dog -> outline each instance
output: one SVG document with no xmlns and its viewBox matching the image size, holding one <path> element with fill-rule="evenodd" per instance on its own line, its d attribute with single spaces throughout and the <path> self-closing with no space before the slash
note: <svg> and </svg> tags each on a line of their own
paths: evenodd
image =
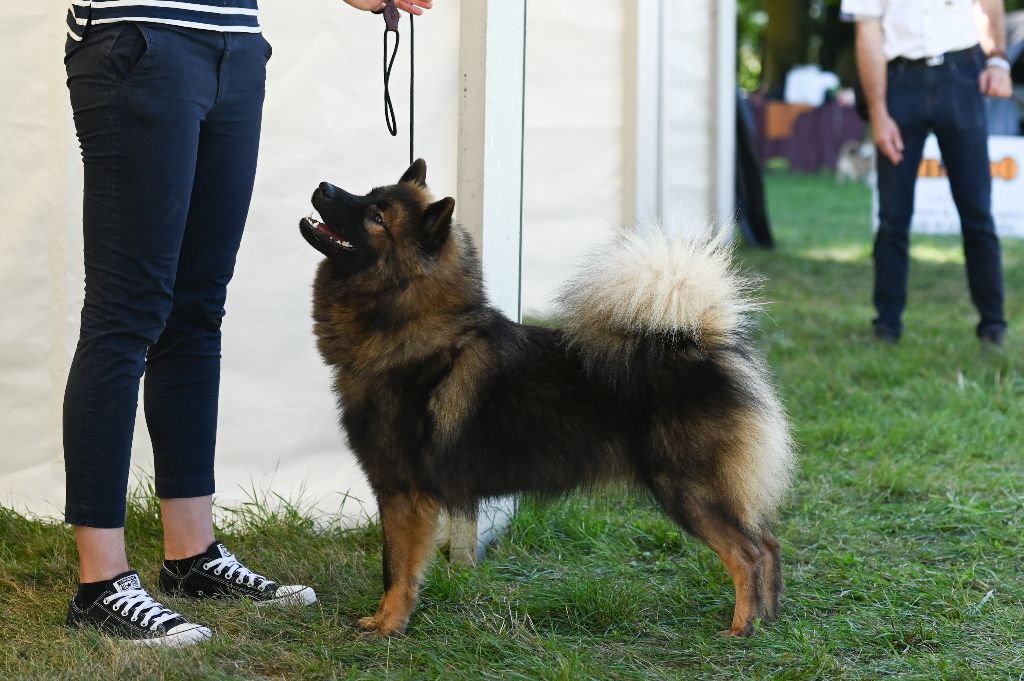
<svg viewBox="0 0 1024 681">
<path fill-rule="evenodd" d="M 869 141 L 850 140 L 844 143 L 840 148 L 838 152 L 835 171 L 836 184 L 845 184 L 849 182 L 860 181 L 869 186 L 873 186 L 875 182 L 875 146 Z"/>
<path fill-rule="evenodd" d="M 522 493 L 550 497 L 619 480 L 646 490 L 682 529 L 705 542 L 720 556 L 735 583 L 736 603 L 728 635 L 749 635 L 757 618 L 768 622 L 777 616 L 783 589 L 781 550 L 772 528 L 794 469 L 794 450 L 785 413 L 752 337 L 752 283 L 735 269 L 726 240 L 707 236 L 675 236 L 662 229 L 624 231 L 587 259 L 561 295 L 558 329 L 516 324 L 487 304 L 477 250 L 467 232 L 452 220 L 456 201 L 448 197 L 435 201 L 426 187 L 426 162 L 417 159 L 396 183 L 357 196 L 325 182 L 312 195 L 314 214 L 299 223 L 305 241 L 324 255 L 313 284 L 313 319 L 319 353 L 333 370 L 343 429 L 377 499 L 383 532 L 384 595 L 375 614 L 357 621 L 359 628 L 388 636 L 404 632 L 416 604 L 440 509 L 472 516 L 481 499 Z"/>
</svg>

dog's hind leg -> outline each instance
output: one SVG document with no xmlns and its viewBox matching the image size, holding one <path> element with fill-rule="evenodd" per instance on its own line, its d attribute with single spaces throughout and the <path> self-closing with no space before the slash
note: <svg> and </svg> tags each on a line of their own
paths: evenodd
<svg viewBox="0 0 1024 681">
<path fill-rule="evenodd" d="M 434 547 L 434 536 L 439 508 L 435 499 L 414 491 L 377 496 L 384 538 L 383 565 L 385 591 L 377 611 L 373 616 L 360 619 L 357 624 L 361 629 L 387 636 L 403 633 L 418 600 L 420 583 Z"/>
<path fill-rule="evenodd" d="M 733 579 L 736 595 L 736 602 L 731 627 L 722 633 L 731 636 L 744 636 L 753 633 L 754 619 L 765 614 L 763 586 L 766 552 L 759 543 L 747 535 L 736 523 L 724 516 L 704 518 L 700 525 L 700 536 L 720 557 Z"/>
<path fill-rule="evenodd" d="M 735 586 L 736 602 L 731 627 L 722 633 L 731 636 L 744 636 L 752 633 L 755 618 L 765 616 L 765 571 L 770 553 L 759 538 L 752 535 L 734 515 L 728 511 L 728 505 L 701 490 L 684 489 L 675 481 L 663 477 L 649 485 L 656 498 L 672 519 L 684 529 L 701 539 L 721 558 L 732 578 Z"/>
<path fill-rule="evenodd" d="M 763 617 L 767 621 L 774 621 L 778 616 L 781 599 L 785 592 L 782 568 L 781 547 L 779 541 L 769 529 L 763 529 L 761 534 L 760 541 L 765 551 L 765 564 L 762 574 L 762 590 L 764 609 Z"/>
</svg>

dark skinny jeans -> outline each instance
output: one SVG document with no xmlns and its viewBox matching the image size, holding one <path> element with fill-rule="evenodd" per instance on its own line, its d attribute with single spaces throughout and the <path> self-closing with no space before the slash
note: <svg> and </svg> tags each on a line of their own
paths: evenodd
<svg viewBox="0 0 1024 681">
<path fill-rule="evenodd" d="M 121 23 L 88 27 L 83 42 L 68 40 L 65 59 L 72 107 L 84 165 L 84 243 L 85 289 L 80 336 L 66 387 L 63 421 L 67 490 L 66 521 L 75 525 L 115 529 L 124 525 L 132 443 L 140 382 L 144 373 L 144 412 L 154 451 L 156 494 L 162 498 L 188 498 L 212 494 L 224 304 L 250 203 L 257 160 L 269 46 L 261 34 L 223 33 L 150 24 Z"/>
</svg>

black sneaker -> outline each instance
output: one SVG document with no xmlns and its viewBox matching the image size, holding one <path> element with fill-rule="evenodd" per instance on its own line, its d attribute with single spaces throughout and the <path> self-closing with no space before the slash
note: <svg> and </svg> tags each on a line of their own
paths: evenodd
<svg viewBox="0 0 1024 681">
<path fill-rule="evenodd" d="M 895 345 L 899 343 L 900 338 L 900 334 L 882 326 L 875 325 L 873 328 L 875 339 L 882 344 L 891 345 Z"/>
<path fill-rule="evenodd" d="M 991 329 L 979 333 L 978 337 L 981 344 L 984 349 L 999 351 L 1004 348 L 1006 331 L 1002 329 Z"/>
<path fill-rule="evenodd" d="M 214 541 L 205 553 L 193 558 L 190 566 L 179 572 L 174 568 L 184 561 L 165 561 L 160 574 L 160 587 L 165 593 L 200 598 L 230 598 L 249 597 L 258 605 L 307 605 L 317 602 L 316 594 L 312 588 L 302 585 L 281 586 L 261 575 L 254 573 L 237 560 L 222 543 Z"/>
<path fill-rule="evenodd" d="M 188 622 L 183 616 L 167 608 L 152 598 L 142 587 L 137 572 L 128 572 L 115 578 L 102 594 L 92 603 L 83 607 L 73 597 L 68 611 L 67 625 L 72 628 L 94 627 L 113 638 L 134 644 L 156 646 L 182 646 L 194 644 L 209 639 L 212 634 L 210 628 Z"/>
</svg>

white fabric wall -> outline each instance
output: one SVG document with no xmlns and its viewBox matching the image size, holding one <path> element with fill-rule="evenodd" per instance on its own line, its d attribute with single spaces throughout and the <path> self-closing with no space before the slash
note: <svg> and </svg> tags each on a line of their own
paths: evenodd
<svg viewBox="0 0 1024 681">
<path fill-rule="evenodd" d="M 0 175 L 0 293 L 3 307 L 0 316 L 0 466 L 3 475 L 0 500 L 45 512 L 63 501 L 60 431 L 60 401 L 67 364 L 68 339 L 80 294 L 75 283 L 81 279 L 80 230 L 76 224 L 80 211 L 80 179 L 72 156 L 73 140 L 63 80 L 61 19 L 64 3 L 24 0 L 5 4 L 8 21 L 0 31 Z"/>
<path fill-rule="evenodd" d="M 666 66 L 669 85 L 665 94 L 668 100 L 665 112 L 669 118 L 669 139 L 665 141 L 670 160 L 666 165 L 667 218 L 675 222 L 707 221 L 717 210 L 714 201 L 714 159 L 715 141 L 709 133 L 713 130 L 717 112 L 711 104 L 714 84 L 710 58 L 713 50 L 714 21 L 711 12 L 701 10 L 707 6 L 703 0 L 671 1 L 668 19 L 671 61 Z"/>
<path fill-rule="evenodd" d="M 262 2 L 261 18 L 266 35 L 276 50 L 271 61 L 260 166 L 250 219 L 229 298 L 229 316 L 225 323 L 217 503 L 228 504 L 243 498 L 245 487 L 315 502 L 323 512 L 335 513 L 348 493 L 357 499 L 344 510 L 357 519 L 375 510 L 369 490 L 338 429 L 335 399 L 329 389 L 330 377 L 314 347 L 310 318 L 310 283 L 320 256 L 298 236 L 298 218 L 309 212 L 309 196 L 322 179 L 363 194 L 375 185 L 395 182 L 407 164 L 407 50 L 396 60 L 394 98 L 401 133 L 397 140 L 388 136 L 383 119 L 381 60 L 383 19 L 351 9 L 336 0 L 305 0 L 301 2 Z M 417 26 L 417 154 L 429 160 L 428 181 L 440 192 L 450 192 L 456 180 L 458 13 L 455 3 L 437 3 L 441 6 Z"/>
<path fill-rule="evenodd" d="M 380 78 L 382 19 L 350 10 L 338 0 L 264 1 L 261 20 L 275 52 L 270 65 L 263 143 L 252 210 L 229 295 L 225 322 L 217 503 L 229 506 L 272 493 L 334 514 L 348 494 L 366 503 L 345 502 L 345 517 L 356 521 L 375 511 L 365 483 L 339 433 L 329 375 L 316 354 L 309 316 L 309 287 L 319 256 L 298 236 L 297 220 L 309 211 L 308 197 L 321 179 L 358 191 L 396 179 L 406 164 L 405 51 L 396 65 L 395 103 L 403 136 L 394 141 L 383 128 Z M 31 513 L 60 516 L 64 499 L 60 419 L 64 382 L 76 338 L 82 289 L 80 218 L 81 172 L 62 66 L 64 0 L 5 0 L 5 20 L 0 26 L 0 239 L 0 503 Z M 623 42 L 626 0 L 593 0 L 584 8 L 573 3 L 530 2 L 528 8 L 523 306 L 526 314 L 550 312 L 550 298 L 576 258 L 622 220 L 625 56 Z M 417 23 L 417 153 L 429 162 L 428 180 L 439 194 L 453 193 L 456 181 L 459 16 L 457 0 L 438 0 L 435 10 Z M 674 121 L 672 187 L 679 203 L 707 210 L 709 141 L 699 139 L 710 127 L 704 77 L 684 70 L 676 97 L 687 97 L 685 111 Z M 686 0 L 694 20 L 673 26 L 679 41 L 692 44 L 692 59 L 703 60 L 712 40 L 702 28 L 701 0 Z M 139 479 L 146 479 L 153 459 L 140 413 L 133 457 Z"/>
<path fill-rule="evenodd" d="M 576 259 L 608 236 L 611 226 L 622 223 L 625 56 L 624 52 L 625 4 L 634 0 L 591 0 L 584 8 L 577 3 L 533 1 L 528 4 L 524 234 L 523 241 L 523 311 L 526 316 L 542 315 L 552 309 L 552 298 Z"/>
</svg>

